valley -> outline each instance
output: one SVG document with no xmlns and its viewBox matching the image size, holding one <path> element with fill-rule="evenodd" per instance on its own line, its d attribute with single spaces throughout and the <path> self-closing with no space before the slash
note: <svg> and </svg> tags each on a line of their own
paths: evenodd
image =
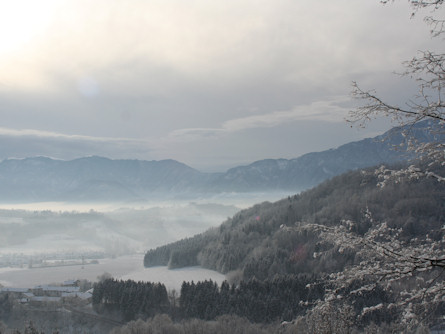
<svg viewBox="0 0 445 334">
<path fill-rule="evenodd" d="M 3 287 L 10 288 L 32 288 L 39 285 L 60 284 L 66 281 L 86 280 L 92 282 L 96 282 L 98 278 L 104 275 L 109 275 L 117 279 L 128 280 L 151 282 L 159 282 L 165 285 L 168 290 L 173 290 L 180 291 L 183 281 L 196 281 L 213 280 L 219 284 L 226 279 L 224 275 L 214 271 L 197 267 L 183 268 L 174 270 L 170 270 L 166 267 L 161 267 L 145 268 L 143 265 L 143 254 L 135 254 L 110 258 L 101 258 L 95 263 L 87 265 L 77 264 L 61 266 L 54 266 L 31 268 L 16 268 L 6 267 L 0 268 L 0 283 Z"/>
<path fill-rule="evenodd" d="M 186 200 L 156 201 L 132 203 L 65 203 L 61 202 L 17 204 L 13 205 L 3 204 L 0 210 L 0 226 L 2 230 L 0 252 L 0 284 L 7 287 L 27 287 L 72 279 L 86 279 L 94 282 L 101 274 L 108 273 L 117 278 L 125 277 L 130 278 L 133 272 L 143 281 L 143 253 L 149 249 L 201 233 L 217 226 L 223 221 L 237 212 L 258 202 L 274 201 L 287 195 L 283 192 L 269 193 L 223 194 L 209 198 L 197 198 Z M 196 280 L 202 278 L 199 274 L 192 279 Z M 162 275 L 153 276 L 161 279 Z"/>
<path fill-rule="evenodd" d="M 34 201 L 40 185 L 29 185 L 31 196 L 22 201 L 4 201 L 0 208 L 0 284 L 4 287 L 0 299 L 4 312 L 3 318 L 11 326 L 18 326 L 26 318 L 40 323 L 40 328 L 51 331 L 62 322 L 79 329 L 92 328 L 99 333 L 109 333 L 111 324 L 126 333 L 126 326 L 148 327 L 158 320 L 160 326 L 201 321 L 201 326 L 207 326 L 225 317 L 234 322 L 240 317 L 246 320 L 242 326 L 249 328 L 261 327 L 276 333 L 279 323 L 286 323 L 286 331 L 300 330 L 309 331 L 332 325 L 372 332 L 374 326 L 396 330 L 407 327 L 406 301 L 415 302 L 416 321 L 429 313 L 430 324 L 439 322 L 444 304 L 434 296 L 442 290 L 442 281 L 433 278 L 442 267 L 444 198 L 445 188 L 440 178 L 444 166 L 415 161 L 421 167 L 414 167 L 405 152 L 393 153 L 393 145 L 405 145 L 400 129 L 390 131 L 396 140 L 382 148 L 378 138 L 348 144 L 334 150 L 310 154 L 293 160 L 265 160 L 231 169 L 224 174 L 200 176 L 198 172 L 175 161 L 152 162 L 115 160 L 95 157 L 63 162 L 41 157 L 6 161 L 9 171 L 31 173 L 33 180 L 54 180 L 45 202 Z M 46 300 L 28 295 L 32 287 L 47 286 L 56 290 L 67 281 L 83 287 L 89 298 Z M 380 158 L 386 155 L 391 158 L 380 160 L 363 160 L 359 154 L 371 154 L 374 148 Z M 414 132 L 420 140 L 431 140 L 422 136 L 429 123 L 420 122 Z M 225 179 L 225 187 L 206 188 L 213 177 Z M 207 186 L 196 192 L 195 184 L 183 172 Z M 383 270 L 390 279 L 381 283 L 373 283 Z M 58 313 L 54 319 L 37 316 L 40 311 Z M 12 181 L 14 195 L 23 192 L 20 182 Z M 385 162 L 387 166 L 361 168 L 376 161 Z M 312 187 L 298 182 L 299 177 L 319 185 Z M 72 164 L 82 167 L 88 173 L 74 173 Z M 417 275 L 415 288 L 410 273 Z M 341 165 L 349 166 L 349 171 L 343 173 Z M 157 164 L 163 165 L 151 178 Z M 64 201 L 52 201 L 57 194 Z M 143 197 L 136 187 L 145 188 Z M 78 321 L 83 314 L 90 320 Z M 87 201 L 92 195 L 97 201 Z M 332 310 L 339 308 L 341 316 Z M 416 322 L 410 328 L 422 326 Z M 151 197 L 159 191 L 159 198 Z"/>
</svg>

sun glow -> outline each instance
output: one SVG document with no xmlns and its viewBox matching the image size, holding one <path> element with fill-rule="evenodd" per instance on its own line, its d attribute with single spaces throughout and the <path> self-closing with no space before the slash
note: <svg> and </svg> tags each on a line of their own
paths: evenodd
<svg viewBox="0 0 445 334">
<path fill-rule="evenodd" d="M 0 57 L 9 56 L 22 52 L 29 47 L 44 34 L 51 24 L 56 3 L 56 0 L 33 1 L 27 0 L 16 0 L 12 1 L 0 0 Z"/>
</svg>

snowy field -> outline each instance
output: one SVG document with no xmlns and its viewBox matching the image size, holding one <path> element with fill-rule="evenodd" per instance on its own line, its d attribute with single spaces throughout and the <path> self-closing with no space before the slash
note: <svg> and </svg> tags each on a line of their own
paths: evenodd
<svg viewBox="0 0 445 334">
<path fill-rule="evenodd" d="M 40 284 L 58 283 L 72 279 L 85 279 L 96 282 L 98 276 L 108 273 L 117 278 L 162 282 L 170 289 L 179 289 L 183 280 L 196 281 L 210 279 L 220 283 L 225 277 L 215 272 L 196 267 L 177 270 L 168 270 L 163 267 L 143 269 L 143 255 L 147 250 L 197 234 L 219 225 L 240 210 L 264 201 L 274 201 L 287 197 L 288 193 L 263 193 L 235 194 L 231 193 L 205 198 L 197 198 L 186 200 L 129 203 L 86 204 L 56 203 L 0 204 L 0 284 L 9 287 L 30 287 Z M 54 264 L 78 263 L 78 265 L 48 266 Z"/>
<path fill-rule="evenodd" d="M 161 267 L 143 268 L 143 253 L 138 255 L 124 256 L 113 259 L 107 259 L 99 260 L 99 264 L 68 266 L 30 269 L 6 268 L 0 268 L 0 284 L 6 287 L 22 287 L 27 288 L 42 284 L 61 283 L 67 280 L 76 279 L 86 279 L 92 281 L 97 281 L 97 278 L 105 273 L 109 273 L 115 278 L 127 280 L 130 279 L 138 281 L 159 282 L 164 283 L 169 290 L 175 289 L 179 291 L 183 281 L 201 281 L 210 279 L 216 282 L 220 283 L 225 280 L 225 276 L 217 272 L 197 267 L 169 270 L 165 267 Z"/>
</svg>

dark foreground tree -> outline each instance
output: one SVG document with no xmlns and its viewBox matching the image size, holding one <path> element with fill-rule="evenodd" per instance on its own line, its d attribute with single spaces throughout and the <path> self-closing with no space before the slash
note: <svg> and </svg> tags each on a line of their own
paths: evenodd
<svg viewBox="0 0 445 334">
<path fill-rule="evenodd" d="M 326 294 L 326 298 L 316 305 L 306 319 L 317 319 L 322 316 L 335 305 L 347 306 L 350 296 L 358 296 L 379 287 L 392 294 L 394 301 L 388 304 L 381 303 L 362 309 L 357 319 L 364 319 L 372 312 L 380 311 L 393 317 L 392 321 L 398 321 L 400 327 L 395 330 L 403 331 L 419 327 L 423 323 L 432 324 L 444 313 L 445 297 L 445 228 L 444 221 L 437 223 L 443 227 L 433 231 L 426 230 L 417 238 L 405 240 L 401 237 L 404 232 L 403 228 L 392 227 L 385 221 L 374 221 L 368 209 L 364 208 L 364 219 L 368 219 L 370 228 L 366 233 L 357 234 L 354 227 L 356 222 L 345 220 L 335 227 L 329 227 L 313 224 L 302 227 L 320 232 L 321 242 L 337 246 L 340 252 L 354 250 L 356 258 L 354 264 L 343 271 L 331 275 L 328 279 L 331 283 L 331 290 Z M 401 106 L 388 103 L 378 95 L 375 90 L 364 90 L 354 81 L 352 96 L 360 101 L 360 105 L 349 113 L 349 121 L 362 127 L 375 118 L 383 116 L 390 118 L 397 125 L 406 127 L 405 135 L 407 148 L 416 153 L 417 159 L 407 168 L 391 170 L 382 165 L 376 172 L 380 180 L 378 185 L 383 187 L 390 182 L 400 183 L 413 182 L 420 178 L 428 177 L 440 182 L 445 182 L 445 98 L 444 94 L 445 76 L 445 54 L 432 50 L 423 50 L 410 60 L 403 63 L 405 68 L 401 75 L 416 81 L 418 87 L 418 93 L 410 98 Z M 438 42 L 438 46 L 442 47 L 445 20 L 440 17 L 443 12 L 443 0 L 409 0 L 413 15 L 422 15 L 426 13 L 425 21 L 431 28 L 431 34 Z M 430 133 L 426 142 L 412 140 L 411 131 L 415 125 L 425 120 Z M 356 281 L 364 283 L 353 288 Z M 323 321 L 318 321 L 316 325 L 322 325 Z M 381 3 L 392 2 L 385 0 Z"/>
</svg>

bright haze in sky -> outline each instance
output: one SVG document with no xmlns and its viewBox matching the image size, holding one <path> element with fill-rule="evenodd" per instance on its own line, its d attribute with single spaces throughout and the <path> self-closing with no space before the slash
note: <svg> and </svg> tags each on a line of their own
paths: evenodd
<svg viewBox="0 0 445 334">
<path fill-rule="evenodd" d="M 383 6 L 378 0 L 359 1 L 341 0 L 215 0 L 38 0 L 0 0 L 0 159 L 43 155 L 64 160 L 91 155 L 115 158 L 154 160 L 176 159 L 202 171 L 223 171 L 228 168 L 266 158 L 294 158 L 308 152 L 329 149 L 353 140 L 376 135 L 391 127 L 391 122 L 379 120 L 366 129 L 351 128 L 345 121 L 348 112 L 357 102 L 350 99 L 351 82 L 356 81 L 366 90 L 373 89 L 392 102 L 402 104 L 416 88 L 392 72 L 403 71 L 402 62 L 415 56 L 418 50 L 434 48 L 440 41 L 430 38 L 428 26 L 421 20 L 428 12 L 410 18 L 412 10 L 405 0 Z"/>
</svg>

